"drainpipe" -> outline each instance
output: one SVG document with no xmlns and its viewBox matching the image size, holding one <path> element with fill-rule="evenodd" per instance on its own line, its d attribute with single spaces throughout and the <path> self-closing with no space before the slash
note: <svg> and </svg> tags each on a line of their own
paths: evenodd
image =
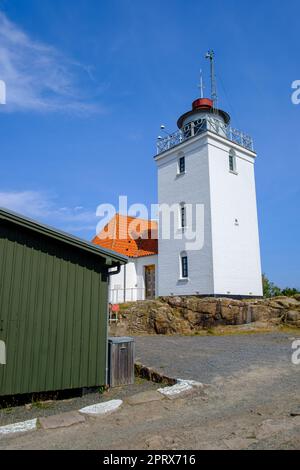
<svg viewBox="0 0 300 470">
<path fill-rule="evenodd" d="M 126 302 L 126 265 L 124 265 L 124 282 L 123 280 L 124 284 L 124 291 L 123 300 L 125 304 Z"/>
<path fill-rule="evenodd" d="M 106 328 L 107 326 L 106 343 L 106 359 L 105 361 L 106 365 L 105 372 L 106 380 L 106 384 L 104 385 L 109 385 L 109 380 L 108 373 L 109 375 L 108 358 L 108 340 L 109 320 L 109 303 L 108 301 L 107 308 L 107 321 Z M 111 276 L 119 274 L 121 270 L 121 264 L 117 264 L 115 271 L 108 268 L 106 273 L 108 277 L 108 287 L 107 285 L 108 291 L 108 300 L 109 298 L 110 284 L 110 280 Z"/>
</svg>

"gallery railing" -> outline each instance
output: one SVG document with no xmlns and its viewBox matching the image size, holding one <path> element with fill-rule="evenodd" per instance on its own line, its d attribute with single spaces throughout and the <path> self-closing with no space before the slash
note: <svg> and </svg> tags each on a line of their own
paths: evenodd
<svg viewBox="0 0 300 470">
<path fill-rule="evenodd" d="M 249 150 L 254 151 L 253 138 L 243 132 L 222 123 L 218 120 L 213 118 L 206 118 L 193 121 L 184 126 L 182 130 L 177 131 L 164 137 L 158 137 L 157 142 L 157 155 L 170 149 L 191 138 L 202 134 L 208 130 L 228 139 L 233 142 Z"/>
</svg>

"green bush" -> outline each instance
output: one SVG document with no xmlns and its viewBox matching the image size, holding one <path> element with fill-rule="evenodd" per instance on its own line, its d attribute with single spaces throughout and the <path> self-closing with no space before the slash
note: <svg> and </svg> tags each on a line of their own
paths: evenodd
<svg viewBox="0 0 300 470">
<path fill-rule="evenodd" d="M 295 288 L 288 288 L 288 287 L 282 290 L 267 278 L 265 274 L 264 273 L 262 277 L 263 287 L 263 294 L 265 298 L 270 298 L 274 297 L 283 296 L 291 297 L 295 295 L 300 293 L 300 291 Z"/>
</svg>

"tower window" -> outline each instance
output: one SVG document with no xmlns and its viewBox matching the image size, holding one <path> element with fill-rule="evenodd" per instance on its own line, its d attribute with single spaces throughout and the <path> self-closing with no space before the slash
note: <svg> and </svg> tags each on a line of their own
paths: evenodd
<svg viewBox="0 0 300 470">
<path fill-rule="evenodd" d="M 183 156 L 179 158 L 179 165 L 178 163 L 179 169 L 179 173 L 181 174 L 185 173 L 185 157 Z"/>
<path fill-rule="evenodd" d="M 183 202 L 180 207 L 180 220 L 181 228 L 185 228 L 186 226 L 186 210 L 185 205 Z"/>
<path fill-rule="evenodd" d="M 234 151 L 232 149 L 229 154 L 229 171 L 235 173 L 236 173 L 236 156 Z"/>
<path fill-rule="evenodd" d="M 187 279 L 188 277 L 188 258 L 186 253 L 182 253 L 181 256 L 181 278 L 183 279 Z"/>
</svg>

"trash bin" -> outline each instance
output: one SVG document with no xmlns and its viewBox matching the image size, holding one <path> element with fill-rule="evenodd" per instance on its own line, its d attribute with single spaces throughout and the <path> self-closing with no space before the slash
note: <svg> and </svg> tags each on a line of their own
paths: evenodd
<svg viewBox="0 0 300 470">
<path fill-rule="evenodd" d="M 122 385 L 127 385 L 134 384 L 134 368 L 135 350 L 135 346 L 134 339 L 130 337 L 108 337 L 109 353 L 109 383 L 110 387 L 114 387 Z"/>
</svg>

